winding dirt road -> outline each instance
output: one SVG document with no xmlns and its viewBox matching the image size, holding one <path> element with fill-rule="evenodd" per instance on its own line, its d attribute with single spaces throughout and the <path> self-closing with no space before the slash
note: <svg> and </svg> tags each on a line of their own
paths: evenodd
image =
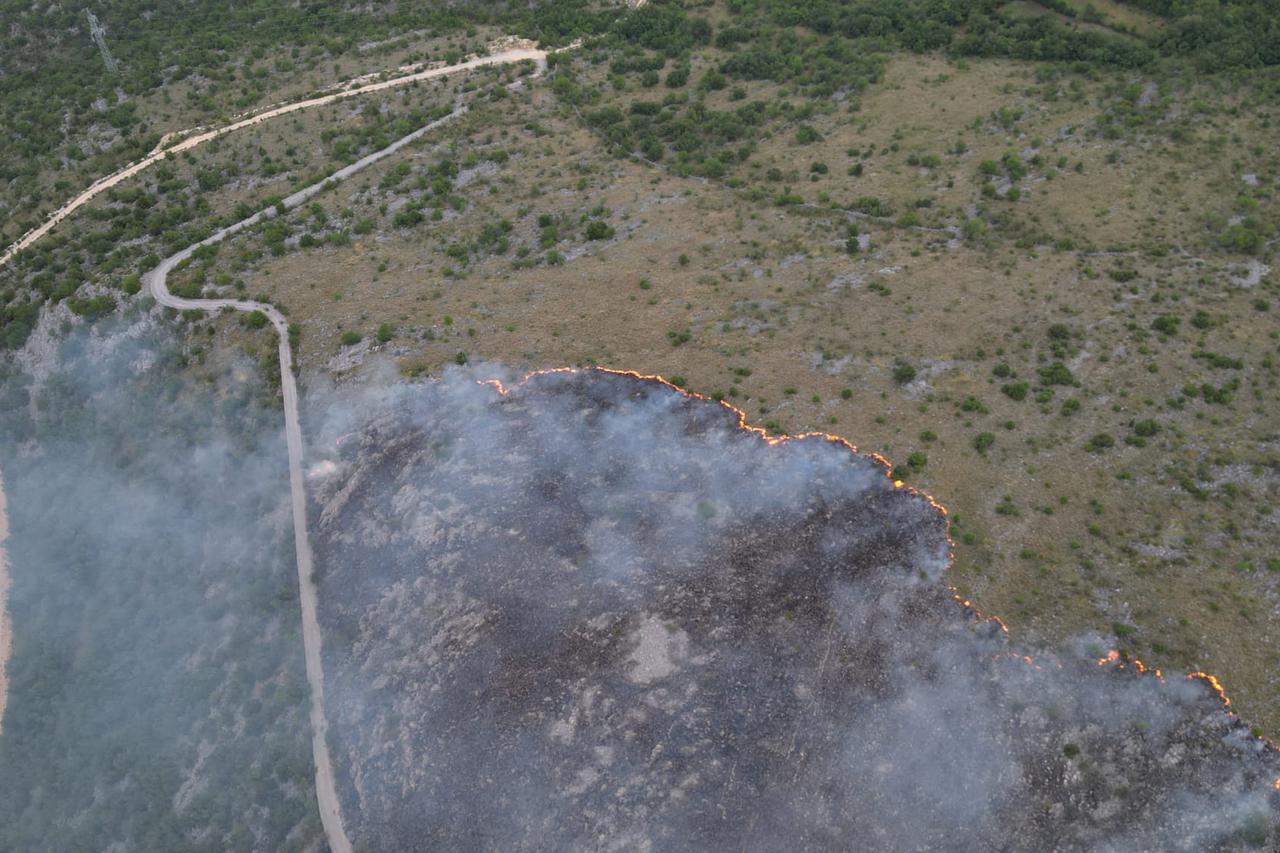
<svg viewBox="0 0 1280 853">
<path fill-rule="evenodd" d="M 507 64 L 528 60 L 536 61 L 540 69 L 545 67 L 547 51 L 522 45 L 480 57 L 474 57 L 453 65 L 435 67 L 402 76 L 363 85 L 358 83 L 368 79 L 369 74 L 340 85 L 341 91 L 268 109 L 221 127 L 200 132 L 166 148 L 163 144 L 176 134 L 169 134 L 154 151 L 145 158 L 96 181 L 91 186 L 50 215 L 44 223 L 28 232 L 0 255 L 0 266 L 10 261 L 19 252 L 31 246 L 74 212 L 100 194 L 163 160 L 169 155 L 186 151 L 224 135 L 297 111 L 341 100 L 482 67 Z"/>
<path fill-rule="evenodd" d="M 288 454 L 293 524 L 302 616 L 306 671 L 311 690 L 310 722 L 312 727 L 317 799 L 324 829 L 332 853 L 351 853 L 352 847 L 343 825 L 328 742 L 323 689 L 322 644 L 317 615 L 317 593 L 314 580 L 312 553 L 308 535 L 303 464 L 304 450 L 298 410 L 298 399 L 286 318 L 272 305 L 247 300 L 227 299 L 189 299 L 173 295 L 167 288 L 167 275 L 201 247 L 215 244 L 278 214 L 274 207 L 252 215 L 167 258 L 142 278 L 146 291 L 162 305 L 182 310 L 261 312 L 269 319 L 279 337 L 279 354 Z M 296 208 L 320 192 L 396 152 L 432 130 L 466 112 L 466 105 L 459 104 L 450 114 L 341 169 L 324 180 L 287 197 L 282 203 L 286 210 Z M 533 59 L 537 64 L 536 76 L 546 69 L 546 52 L 524 48 L 419 74 L 418 79 L 472 69 L 480 66 Z M 386 88 L 388 84 L 377 84 L 335 97 Z M 310 105 L 327 102 L 333 98 L 313 100 Z M 277 111 L 257 118 L 284 113 Z"/>
</svg>

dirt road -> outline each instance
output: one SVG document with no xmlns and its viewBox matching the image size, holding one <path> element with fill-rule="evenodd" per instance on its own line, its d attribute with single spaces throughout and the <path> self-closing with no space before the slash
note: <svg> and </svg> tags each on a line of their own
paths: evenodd
<svg viewBox="0 0 1280 853">
<path fill-rule="evenodd" d="M 5 545 L 8 535 L 7 503 L 3 487 L 3 476 L 0 474 L 0 735 L 3 731 L 3 721 L 7 700 L 8 689 L 7 678 L 7 663 L 10 655 L 12 634 L 7 609 L 7 598 L 10 582 Z"/>
<path fill-rule="evenodd" d="M 537 62 L 540 68 L 545 67 L 546 51 L 526 46 L 518 46 L 485 56 L 471 58 L 457 64 L 435 67 L 391 79 L 359 85 L 368 75 L 343 84 L 340 91 L 268 109 L 219 128 L 204 130 L 167 148 L 158 148 L 145 158 L 95 182 L 87 189 L 55 211 L 44 223 L 27 233 L 0 255 L 0 265 L 7 263 L 19 252 L 35 243 L 71 214 L 101 193 L 138 174 L 171 154 L 186 151 L 223 135 L 297 111 L 345 99 L 478 68 L 530 60 Z"/>
<path fill-rule="evenodd" d="M 167 275 L 202 246 L 215 244 L 278 214 L 274 207 L 244 219 L 167 258 L 142 278 L 145 289 L 159 304 L 182 310 L 263 312 L 277 331 L 288 455 L 293 524 L 300 595 L 307 676 L 311 689 L 311 717 L 317 798 L 323 825 L 332 853 L 350 853 L 352 848 L 343 826 L 328 743 L 323 691 L 322 642 L 317 615 L 317 593 L 314 581 L 312 553 L 308 533 L 303 465 L 304 449 L 298 411 L 298 399 L 286 318 L 272 305 L 251 301 L 232 299 L 189 299 L 172 295 L 167 288 Z M 466 112 L 466 106 L 458 105 L 453 112 L 338 171 L 325 180 L 287 197 L 282 203 L 286 210 L 297 207 L 322 191 L 399 150 L 434 129 Z M 536 60 L 539 74 L 545 67 L 545 51 L 518 50 L 507 61 Z M 474 62 L 451 66 L 450 72 L 477 67 Z"/>
</svg>

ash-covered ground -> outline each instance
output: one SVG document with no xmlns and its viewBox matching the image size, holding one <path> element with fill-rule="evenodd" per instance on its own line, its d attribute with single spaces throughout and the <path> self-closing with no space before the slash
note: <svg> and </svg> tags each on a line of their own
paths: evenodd
<svg viewBox="0 0 1280 853">
<path fill-rule="evenodd" d="M 943 578 L 949 553 L 945 515 L 925 498 L 892 484 L 881 462 L 821 436 L 770 444 L 726 407 L 638 377 L 590 371 L 535 375 L 505 393 L 463 377 L 399 388 L 333 414 L 312 454 L 321 458 L 311 481 L 326 652 L 327 698 L 347 826 L 353 839 L 379 851 L 451 849 L 730 850 L 1196 850 L 1277 848 L 1280 756 L 1233 717 L 1203 680 L 1139 674 L 1134 666 L 1099 666 L 1091 644 L 1029 662 L 1010 649 L 997 623 L 979 619 L 954 600 Z"/>
</svg>

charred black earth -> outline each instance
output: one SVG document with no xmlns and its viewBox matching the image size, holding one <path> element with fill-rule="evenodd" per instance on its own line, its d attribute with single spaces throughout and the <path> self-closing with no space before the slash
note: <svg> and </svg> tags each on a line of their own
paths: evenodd
<svg viewBox="0 0 1280 853">
<path fill-rule="evenodd" d="M 1199 679 L 1138 673 L 1135 665 L 1098 665 L 1096 647 L 1028 661 L 1009 649 L 1002 630 L 956 603 L 943 579 L 949 552 L 945 514 L 926 498 L 892 484 L 882 463 L 823 436 L 775 442 L 742 427 L 734 411 L 652 380 L 600 371 L 537 374 L 507 392 L 463 378 L 404 387 L 369 404 L 311 482 L 326 657 L 327 705 L 348 832 L 371 850 L 1193 850 L 1276 849 L 1280 761 Z"/>
</svg>

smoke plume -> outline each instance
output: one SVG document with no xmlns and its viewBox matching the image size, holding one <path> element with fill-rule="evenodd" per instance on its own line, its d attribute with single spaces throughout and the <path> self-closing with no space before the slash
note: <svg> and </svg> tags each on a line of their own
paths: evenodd
<svg viewBox="0 0 1280 853">
<path fill-rule="evenodd" d="M 655 381 L 602 371 L 537 374 L 507 391 L 460 373 L 441 382 L 313 398 L 313 519 L 326 641 L 327 698 L 349 832 L 375 849 L 561 849 L 1228 850 L 1277 844 L 1280 762 L 1201 679 L 1140 673 L 1138 664 L 1097 660 L 1106 650 L 1087 639 L 1055 656 L 1024 658 L 1009 647 L 999 623 L 982 620 L 954 599 L 942 576 L 950 553 L 945 514 L 928 499 L 890 481 L 883 463 L 822 435 L 778 442 L 743 428 L 735 411 Z"/>
</svg>

